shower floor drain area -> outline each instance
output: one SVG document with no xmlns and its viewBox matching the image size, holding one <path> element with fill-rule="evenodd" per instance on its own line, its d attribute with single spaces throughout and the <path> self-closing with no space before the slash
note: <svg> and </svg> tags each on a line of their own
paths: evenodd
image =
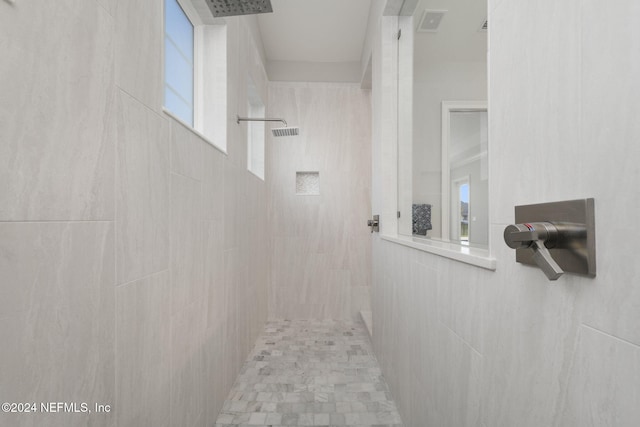
<svg viewBox="0 0 640 427">
<path fill-rule="evenodd" d="M 217 420 L 216 427 L 255 425 L 264 426 L 357 426 L 402 427 L 401 419 L 371 348 L 368 333 L 362 323 L 335 321 L 294 321 L 283 320 L 267 322 L 264 333 L 258 340 L 234 385 Z"/>
</svg>

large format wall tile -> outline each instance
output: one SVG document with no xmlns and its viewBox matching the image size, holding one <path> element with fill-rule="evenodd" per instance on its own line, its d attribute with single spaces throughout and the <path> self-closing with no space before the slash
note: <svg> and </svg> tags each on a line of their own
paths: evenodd
<svg viewBox="0 0 640 427">
<path fill-rule="evenodd" d="M 440 358 L 434 367 L 436 372 L 436 407 L 440 421 L 437 425 L 442 427 L 479 426 L 481 413 L 481 400 L 482 364 L 483 360 L 481 355 L 464 342 L 460 337 L 450 330 L 442 327 L 438 343 Z"/>
<path fill-rule="evenodd" d="M 203 209 L 203 216 L 205 220 L 222 220 L 224 217 L 224 197 L 225 181 L 224 164 L 226 160 L 226 156 L 216 149 L 208 144 L 204 144 L 203 151 L 202 191 Z"/>
<path fill-rule="evenodd" d="M 96 0 L 98 4 L 100 4 L 109 14 L 114 15 L 116 8 L 117 4 L 117 0 Z"/>
<path fill-rule="evenodd" d="M 631 182 L 638 177 L 636 165 L 640 152 L 632 142 L 640 133 L 640 129 L 632 118 L 634 109 L 621 107 L 634 105 L 640 88 L 635 77 L 640 69 L 636 26 L 633 18 L 640 10 L 634 1 L 622 2 L 614 9 L 600 10 L 596 2 L 554 2 L 505 2 L 496 8 L 492 20 L 499 30 L 492 33 L 491 57 L 493 106 L 492 128 L 496 130 L 492 137 L 494 181 L 499 186 L 495 200 L 494 222 L 512 221 L 513 205 L 595 196 L 596 212 L 598 276 L 594 279 L 567 274 L 552 286 L 537 269 L 515 264 L 513 252 L 505 249 L 501 237 L 502 225 L 493 230 L 499 265 L 504 264 L 496 279 L 487 283 L 488 294 L 485 350 L 485 424 L 490 425 L 574 425 L 558 419 L 564 398 L 576 400 L 576 390 L 567 385 L 570 366 L 585 357 L 583 344 L 577 345 L 578 333 L 584 339 L 584 324 L 592 325 L 606 332 L 635 343 L 639 342 L 637 309 L 640 296 L 633 285 L 636 270 L 631 239 L 620 239 L 615 236 L 630 234 L 630 228 L 620 219 L 621 212 L 632 212 L 640 208 L 638 196 L 625 194 L 620 182 Z M 536 30 L 523 31 L 520 19 L 536 27 L 541 23 L 550 28 L 563 43 L 542 43 Z M 523 164 L 514 171 L 526 149 L 526 159 L 542 166 L 536 173 L 545 178 L 537 182 Z M 506 64 L 502 59 L 516 57 L 524 44 L 529 59 L 514 67 Z M 518 106 L 523 102 L 531 105 L 531 113 L 521 117 Z M 607 399 L 605 389 L 600 397 L 595 389 L 589 399 Z M 531 90 L 526 96 L 512 90 L 517 86 Z M 528 74 L 541 65 L 545 66 L 546 73 Z M 620 408 L 611 409 L 624 417 L 630 415 Z M 539 159 L 540 153 L 554 153 Z M 549 7 L 558 8 L 550 16 Z M 516 47 L 517 33 L 522 39 Z M 557 23 L 550 26 L 549 16 Z"/>
<path fill-rule="evenodd" d="M 224 249 L 227 250 L 237 248 L 239 244 L 239 229 L 242 225 L 239 220 L 240 211 L 246 207 L 241 205 L 238 195 L 238 192 L 241 186 L 240 182 L 245 171 L 228 160 L 224 165 L 224 175 L 223 206 L 225 223 L 224 234 Z"/>
<path fill-rule="evenodd" d="M 640 265 L 637 261 L 637 229 L 627 219 L 640 212 L 640 198 L 634 184 L 640 181 L 640 147 L 636 142 L 640 135 L 637 101 L 640 95 L 640 30 L 636 24 L 636 17 L 640 15 L 640 2 L 625 1 L 615 7 L 602 10 L 595 1 L 582 1 L 582 20 L 587 23 L 607 22 L 606 25 L 584 26 L 581 33 L 582 71 L 582 144 L 587 148 L 582 156 L 584 172 L 580 180 L 584 183 L 586 196 L 595 197 L 598 277 L 586 294 L 589 308 L 585 310 L 585 323 L 618 337 L 640 345 L 640 289 L 636 284 L 640 273 Z"/>
<path fill-rule="evenodd" d="M 438 291 L 438 302 L 437 311 L 440 322 L 460 337 L 470 346 L 482 355 L 483 319 L 483 304 L 486 288 L 482 284 L 487 280 L 491 280 L 495 275 L 491 272 L 472 266 L 464 264 L 453 263 L 441 258 L 439 266 L 439 276 L 437 281 Z"/>
<path fill-rule="evenodd" d="M 419 258 L 411 264 L 411 273 L 410 285 L 406 291 L 410 302 L 406 313 L 413 313 L 414 321 L 409 323 L 409 337 L 421 337 L 411 341 L 409 361 L 410 367 L 410 377 L 406 380 L 410 387 L 409 403 L 411 414 L 411 419 L 418 425 L 438 425 L 438 402 L 442 400 L 437 398 L 439 392 L 438 369 L 433 368 L 439 360 L 448 358 L 449 354 L 441 351 L 442 347 L 436 344 L 437 338 L 435 333 L 438 324 L 437 311 L 438 304 L 437 297 L 437 270 L 422 263 L 423 259 Z"/>
<path fill-rule="evenodd" d="M 555 1 L 549 0 L 533 2 L 518 0 L 501 3 L 491 14 L 492 28 L 490 34 L 490 77 L 489 134 L 491 139 L 489 153 L 491 193 L 490 216 L 492 222 L 506 224 L 513 221 L 513 207 L 517 205 L 574 199 L 589 196 L 583 193 L 581 156 L 584 146 L 579 136 L 580 102 L 579 8 L 580 0 Z"/>
<path fill-rule="evenodd" d="M 117 151 L 117 221 L 117 275 L 118 283 L 124 283 L 167 269 L 169 265 L 169 134 L 167 120 L 121 91 L 118 98 Z"/>
<path fill-rule="evenodd" d="M 200 137 L 180 123 L 175 120 L 170 120 L 171 138 L 171 171 L 178 174 L 198 180 L 202 180 L 203 160 L 203 152 L 204 144 L 202 138 Z"/>
<path fill-rule="evenodd" d="M 2 286 L 0 290 L 0 361 L 0 394 L 5 402 L 86 402 L 92 406 L 97 403 L 115 406 L 114 379 L 114 232 L 112 222 L 55 223 L 0 223 L 0 274 Z M 7 414 L 1 413 L 0 424 L 16 426 L 112 426 L 113 414 L 81 414 L 67 413 Z"/>
<path fill-rule="evenodd" d="M 224 226 L 221 220 L 215 221 L 205 221 L 203 227 L 203 257 L 204 261 L 203 272 L 203 278 L 205 286 L 208 303 L 207 316 L 207 327 L 215 327 L 226 319 L 230 308 L 226 306 L 226 293 L 224 267 L 224 256 L 222 239 Z"/>
<path fill-rule="evenodd" d="M 110 414 L 11 417 L 0 413 L 1 426 L 211 426 L 267 315 L 266 186 L 246 171 L 246 134 L 234 121 L 236 106 L 246 104 L 247 69 L 263 94 L 268 91 L 259 53 L 251 42 L 246 17 L 228 21 L 229 61 L 229 155 L 223 154 L 161 112 L 162 0 L 66 0 L 34 6 L 32 2 L 0 0 L 0 82 L 0 323 L 0 361 L 0 395 L 6 400 L 104 403 L 113 407 Z"/>
<path fill-rule="evenodd" d="M 515 263 L 513 250 L 500 243 L 495 249 L 494 255 L 501 261 L 502 267 L 483 283 L 483 370 L 483 421 L 489 425 L 509 427 L 515 423 L 522 426 L 554 425 L 560 400 L 566 391 L 568 373 L 576 343 L 579 324 L 580 296 L 583 278 L 569 275 L 564 276 L 558 283 L 551 284 L 538 268 Z M 493 241 L 501 243 L 503 226 L 493 224 L 491 231 Z"/>
<path fill-rule="evenodd" d="M 171 344 L 170 348 L 171 358 L 171 421 L 168 425 L 175 426 L 204 427 L 204 417 L 208 400 L 206 395 L 207 385 L 207 359 L 211 355 L 205 351 L 210 349 L 206 344 L 205 337 L 206 315 L 207 301 L 203 298 L 176 312 L 171 317 Z"/>
<path fill-rule="evenodd" d="M 112 220 L 114 216 L 113 185 L 114 156 L 113 125 L 113 23 L 110 15 L 96 3 L 68 0 L 52 3 L 36 4 L 32 2 L 0 3 L 0 47 L 3 59 L 0 63 L 0 171 L 0 220 Z"/>
<path fill-rule="evenodd" d="M 268 307 L 265 303 L 268 299 L 268 289 L 263 284 L 268 283 L 269 275 L 268 228 L 266 194 L 264 181 L 249 174 L 247 198 L 248 205 L 247 214 L 248 214 L 245 240 L 248 269 L 248 294 L 246 298 L 250 309 L 254 310 L 255 315 L 259 318 L 267 318 Z M 250 336 L 254 337 L 261 333 L 260 324 L 253 322 L 250 326 Z"/>
<path fill-rule="evenodd" d="M 572 365 L 566 403 L 561 419 L 556 425 L 564 427 L 594 427 L 609 426 L 632 427 L 638 424 L 640 397 L 638 393 L 638 384 L 640 384 L 640 347 L 584 325 L 580 329 L 580 336 Z"/>
<path fill-rule="evenodd" d="M 115 67 L 116 85 L 123 90 L 156 112 L 161 112 L 163 103 L 163 85 L 162 78 L 163 74 L 162 53 L 164 40 L 163 33 L 163 6 L 164 2 L 155 0 L 117 0 L 117 6 L 115 16 L 116 30 Z"/>
<path fill-rule="evenodd" d="M 224 334 L 225 328 L 223 323 L 219 323 L 214 327 L 206 329 L 204 342 L 208 356 L 205 362 L 206 366 L 204 374 L 206 375 L 206 392 L 208 397 L 205 408 L 206 418 L 208 425 L 214 424 L 222 407 L 223 403 L 229 392 L 233 384 L 234 378 L 226 379 L 233 373 L 225 369 L 224 356 L 224 348 L 227 341 Z"/>
<path fill-rule="evenodd" d="M 300 136 L 267 139 L 266 155 L 269 193 L 268 202 L 271 278 L 270 317 L 359 319 L 359 310 L 369 310 L 368 289 L 371 284 L 371 236 L 365 224 L 371 212 L 370 188 L 371 176 L 371 109 L 369 93 L 360 89 L 357 85 L 339 84 L 324 84 L 279 83 L 270 85 L 269 102 L 270 115 L 284 117 L 289 123 L 301 127 Z M 296 195 L 296 172 L 319 171 L 319 195 Z"/>
<path fill-rule="evenodd" d="M 639 418 L 640 335 L 637 328 L 640 296 L 636 286 L 638 271 L 634 246 L 638 234 L 627 219 L 640 209 L 638 192 L 627 184 L 640 180 L 636 99 L 640 96 L 640 36 L 635 20 L 640 11 L 637 1 L 626 0 L 604 11 L 596 1 L 538 2 L 496 0 L 490 3 L 490 86 L 491 241 L 491 253 L 498 263 L 495 273 L 428 254 L 415 255 L 413 250 L 374 239 L 373 338 L 378 357 L 397 400 L 405 425 L 435 427 L 448 426 L 521 427 L 634 426 Z M 594 196 L 596 203 L 597 254 L 598 272 L 595 279 L 569 273 L 550 283 L 538 268 L 515 263 L 515 253 L 503 243 L 504 224 L 512 222 L 515 205 Z M 436 287 L 437 295 L 419 295 L 409 271 L 412 256 L 436 269 L 418 272 L 418 284 Z M 396 162 L 390 156 L 388 163 L 374 164 L 374 194 L 381 194 L 393 179 L 385 174 Z M 375 152 L 393 151 L 396 145 L 374 134 Z M 384 133 L 394 129 L 380 113 L 383 106 L 374 107 L 374 121 L 380 118 Z M 410 376 L 405 368 L 406 353 L 417 354 L 415 363 L 409 356 Z M 377 84 L 379 90 L 397 82 L 391 78 Z M 425 321 L 430 310 L 437 313 L 436 323 Z M 413 329 L 414 340 L 407 340 L 405 328 Z M 380 207 L 381 212 L 395 206 L 395 200 Z M 433 296 L 439 304 L 431 308 Z M 417 312 L 411 303 L 423 308 Z"/>
<path fill-rule="evenodd" d="M 140 280 L 116 287 L 116 317 L 117 345 L 116 364 L 117 391 L 116 402 L 118 427 L 170 426 L 170 349 L 172 344 L 170 332 L 170 285 L 168 271 L 163 271 Z"/>
<path fill-rule="evenodd" d="M 203 226 L 201 204 L 201 182 L 175 174 L 171 174 L 171 273 L 172 295 L 172 313 L 176 313 L 197 300 L 203 300 L 206 293 L 203 277 L 204 270 L 203 245 Z"/>
</svg>

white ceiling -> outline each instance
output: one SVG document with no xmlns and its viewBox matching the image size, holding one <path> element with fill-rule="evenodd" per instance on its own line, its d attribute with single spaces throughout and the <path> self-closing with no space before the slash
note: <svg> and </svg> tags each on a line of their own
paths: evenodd
<svg viewBox="0 0 640 427">
<path fill-rule="evenodd" d="M 453 61 L 486 61 L 487 47 L 487 32 L 478 32 L 482 23 L 487 17 L 487 0 L 420 0 L 414 14 L 414 23 L 416 27 L 420 24 L 425 9 L 434 10 L 447 10 L 437 33 L 415 32 L 416 62 Z"/>
<path fill-rule="evenodd" d="M 267 61 L 339 63 L 360 61 L 365 38 L 371 0 L 271 0 L 273 13 L 258 15 L 258 22 L 263 41 Z"/>
<path fill-rule="evenodd" d="M 347 81 L 360 82 L 366 65 L 361 63 L 372 0 L 271 0 L 273 13 L 256 15 L 264 48 L 267 72 L 271 80 L 304 81 Z M 414 9 L 415 25 L 418 25 L 425 9 L 447 10 L 439 31 L 435 33 L 414 33 L 416 53 L 415 62 L 452 61 L 486 61 L 487 33 L 477 32 L 487 13 L 486 0 L 406 0 L 405 5 L 410 4 L 409 10 Z"/>
</svg>

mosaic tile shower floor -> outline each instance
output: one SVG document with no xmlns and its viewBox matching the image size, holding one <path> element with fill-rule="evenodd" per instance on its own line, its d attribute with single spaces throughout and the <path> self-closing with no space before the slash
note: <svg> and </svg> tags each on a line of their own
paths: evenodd
<svg viewBox="0 0 640 427">
<path fill-rule="evenodd" d="M 284 320 L 267 322 L 264 333 L 258 340 L 234 385 L 217 420 L 216 427 L 259 426 L 351 426 L 402 427 L 401 420 L 372 350 L 368 334 L 362 323 L 335 321 L 292 321 Z"/>
</svg>

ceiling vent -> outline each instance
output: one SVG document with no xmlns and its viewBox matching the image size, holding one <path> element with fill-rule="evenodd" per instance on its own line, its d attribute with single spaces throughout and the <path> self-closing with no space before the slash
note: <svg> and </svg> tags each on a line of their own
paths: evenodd
<svg viewBox="0 0 640 427">
<path fill-rule="evenodd" d="M 484 19 L 481 24 L 478 30 L 480 32 L 487 32 L 488 28 L 488 19 Z"/>
<path fill-rule="evenodd" d="M 417 32 L 437 32 L 444 16 L 447 11 L 445 10 L 425 10 L 418 26 Z"/>
</svg>

